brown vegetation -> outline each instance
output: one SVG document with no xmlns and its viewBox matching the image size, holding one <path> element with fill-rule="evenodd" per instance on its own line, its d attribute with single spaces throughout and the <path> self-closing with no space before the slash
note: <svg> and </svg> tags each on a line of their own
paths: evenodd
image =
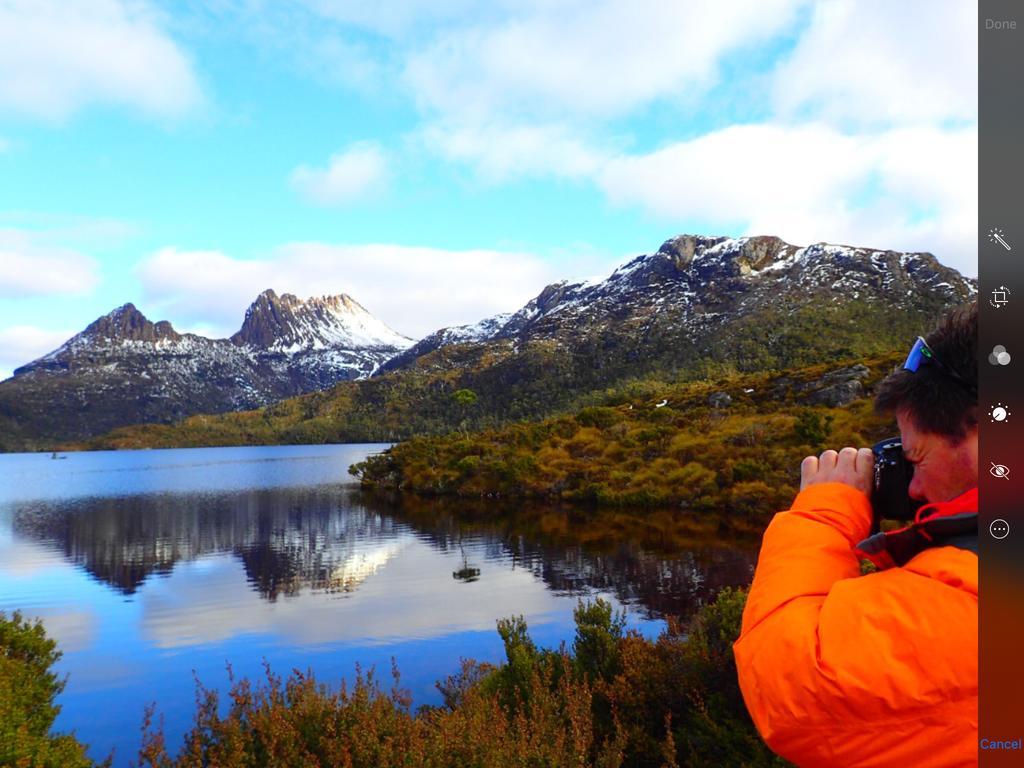
<svg viewBox="0 0 1024 768">
<path fill-rule="evenodd" d="M 841 407 L 809 406 L 766 375 L 744 375 L 719 380 L 673 385 L 637 385 L 635 389 L 607 394 L 601 404 L 587 405 L 573 414 L 471 434 L 462 433 L 414 438 L 352 467 L 365 488 L 468 497 L 542 498 L 615 506 L 670 507 L 699 513 L 726 510 L 734 521 L 761 522 L 766 514 L 786 506 L 794 494 L 800 459 L 829 445 L 868 445 L 895 430 L 890 418 L 875 415 L 869 398 L 861 398 Z M 892 358 L 872 359 L 869 387 L 891 368 Z M 814 380 L 829 369 L 821 365 L 787 377 L 790 384 Z M 717 407 L 710 404 L 716 391 L 730 395 L 731 403 Z"/>
<path fill-rule="evenodd" d="M 545 650 L 536 648 L 521 617 L 500 620 L 497 627 L 505 645 L 506 661 L 498 667 L 464 661 L 459 671 L 438 685 L 444 703 L 412 711 L 397 670 L 392 669 L 393 685 L 385 691 L 374 672 L 358 672 L 354 685 L 335 691 L 296 670 L 286 681 L 267 670 L 265 682 L 235 681 L 225 711 L 216 692 L 200 687 L 194 725 L 176 756 L 170 753 L 152 711 L 147 714 L 140 763 L 151 768 L 270 765 L 307 767 L 386 768 L 393 766 L 511 767 L 516 766 L 784 766 L 762 743 L 747 714 L 737 684 L 731 645 L 737 635 L 746 593 L 728 589 L 700 613 L 684 634 L 674 623 L 654 642 L 624 630 L 624 618 L 603 601 L 579 605 L 575 613 L 576 637 L 571 649 Z"/>
</svg>

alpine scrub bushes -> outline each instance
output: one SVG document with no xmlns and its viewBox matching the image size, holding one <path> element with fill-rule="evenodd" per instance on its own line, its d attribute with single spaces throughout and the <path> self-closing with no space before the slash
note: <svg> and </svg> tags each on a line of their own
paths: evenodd
<svg viewBox="0 0 1024 768">
<path fill-rule="evenodd" d="M 571 648 L 538 649 L 522 616 L 497 622 L 507 658 L 498 666 L 463 660 L 460 669 L 437 685 L 443 703 L 414 710 L 394 664 L 387 688 L 373 671 L 357 669 L 354 684 L 335 690 L 296 670 L 285 680 L 267 666 L 264 680 L 233 679 L 226 697 L 198 683 L 193 725 L 178 748 L 168 745 L 154 704 L 143 715 L 142 740 L 136 764 L 150 768 L 230 768 L 271 765 L 284 768 L 494 767 L 786 766 L 762 744 L 746 712 L 737 682 L 731 645 L 738 635 L 746 591 L 725 589 L 683 629 L 675 621 L 653 642 L 625 629 L 625 618 L 604 601 L 580 602 L 574 613 L 576 632 Z M 96 765 L 73 735 L 51 733 L 59 709 L 54 702 L 64 685 L 49 669 L 60 655 L 39 622 L 30 623 L 17 614 L 0 617 L 0 765 L 88 768 Z"/>
<path fill-rule="evenodd" d="M 464 432 L 414 438 L 353 466 L 350 471 L 360 478 L 363 488 L 428 495 L 529 498 L 610 506 L 669 507 L 695 512 L 727 511 L 733 521 L 755 523 L 789 503 L 795 493 L 800 459 L 829 445 L 868 445 L 894 431 L 891 419 L 874 414 L 870 399 L 862 397 L 838 408 L 811 404 L 791 391 L 827 373 L 829 367 L 819 366 L 786 376 L 790 391 L 778 387 L 779 376 L 751 375 L 718 381 L 647 387 L 634 385 L 626 392 L 606 393 L 602 404 L 582 406 L 576 413 L 469 434 Z M 890 358 L 871 361 L 874 381 L 891 368 Z"/>
<path fill-rule="evenodd" d="M 268 670 L 263 682 L 234 681 L 224 708 L 216 692 L 199 687 L 194 724 L 176 755 L 171 754 L 151 709 L 146 715 L 139 763 L 150 768 L 236 767 L 257 765 L 362 768 L 409 766 L 508 768 L 516 767 L 785 766 L 762 743 L 746 712 L 737 684 L 731 645 L 739 633 L 745 591 L 725 590 L 682 631 L 675 622 L 653 642 L 625 629 L 625 619 L 606 602 L 580 603 L 575 612 L 576 636 L 571 648 L 541 649 L 534 644 L 522 616 L 500 620 L 497 628 L 505 646 L 506 661 L 498 667 L 466 660 L 455 674 L 438 684 L 444 703 L 413 712 L 395 667 L 387 690 L 373 672 L 358 671 L 354 684 L 335 691 L 296 670 L 286 681 Z"/>
</svg>

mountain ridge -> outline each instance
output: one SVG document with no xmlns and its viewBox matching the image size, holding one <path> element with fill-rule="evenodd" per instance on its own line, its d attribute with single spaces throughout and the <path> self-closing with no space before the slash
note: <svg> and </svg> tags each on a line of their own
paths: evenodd
<svg viewBox="0 0 1024 768">
<path fill-rule="evenodd" d="M 587 403 L 603 402 L 608 393 L 695 380 L 718 380 L 752 372 L 782 372 L 814 366 L 897 355 L 949 309 L 976 297 L 976 282 L 939 263 L 933 255 L 825 244 L 797 247 L 773 237 L 736 238 L 681 235 L 665 241 L 657 251 L 627 260 L 603 280 L 566 280 L 547 286 L 516 312 L 436 331 L 385 363 L 374 375 L 253 411 L 189 419 L 177 426 L 125 428 L 89 444 L 93 447 L 121 447 L 394 441 L 416 436 L 497 428 L 515 422 L 544 418 Z M 471 389 L 476 398 L 455 394 Z"/>
<path fill-rule="evenodd" d="M 0 424 L 32 440 L 38 436 L 53 440 L 81 439 L 129 423 L 174 421 L 198 413 L 215 413 L 261 407 L 288 397 L 326 388 L 343 381 L 369 376 L 386 360 L 413 343 L 378 320 L 347 294 L 301 299 L 267 289 L 250 304 L 240 330 L 229 338 L 214 339 L 191 333 L 180 333 L 166 320 L 152 322 L 132 303 L 126 303 L 99 317 L 52 352 L 15 369 L 13 376 L 0 384 Z"/>
<path fill-rule="evenodd" d="M 830 292 L 870 303 L 900 294 L 926 301 L 930 297 L 948 305 L 964 302 L 977 294 L 976 282 L 943 265 L 930 253 L 873 249 L 825 243 L 797 247 L 774 236 L 736 238 L 682 234 L 665 241 L 654 254 L 641 254 L 623 263 L 603 280 L 563 280 L 549 285 L 518 311 L 482 320 L 474 325 L 439 329 L 382 365 L 377 375 L 406 368 L 443 348 L 454 344 L 548 340 L 565 341 L 567 336 L 593 333 L 599 324 L 631 323 L 640 334 L 648 332 L 661 315 L 672 316 L 671 324 L 691 335 L 705 333 L 718 317 L 750 313 L 787 297 L 791 306 L 802 306 Z"/>
</svg>

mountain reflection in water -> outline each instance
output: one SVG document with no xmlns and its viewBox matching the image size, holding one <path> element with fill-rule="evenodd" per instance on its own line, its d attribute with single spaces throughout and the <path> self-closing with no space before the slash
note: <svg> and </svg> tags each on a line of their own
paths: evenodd
<svg viewBox="0 0 1024 768">
<path fill-rule="evenodd" d="M 722 543 L 717 536 L 706 536 L 683 551 L 659 552 L 628 540 L 612 541 L 592 536 L 603 515 L 525 505 L 479 506 L 465 502 L 425 504 L 412 501 L 393 503 L 365 497 L 349 486 L 322 486 L 223 493 L 160 494 L 13 503 L 11 525 L 15 535 L 53 548 L 101 582 L 130 597 L 150 578 L 170 575 L 177 563 L 195 561 L 205 556 L 230 554 L 242 564 L 249 586 L 270 602 L 308 590 L 342 596 L 353 591 L 409 544 L 418 541 L 444 553 L 462 554 L 462 567 L 451 573 L 455 580 L 475 581 L 481 577 L 478 559 L 530 571 L 558 595 L 584 595 L 595 591 L 611 593 L 653 619 L 670 614 L 686 617 L 723 587 L 749 583 L 756 550 L 752 544 Z"/>
<path fill-rule="evenodd" d="M 387 670 L 394 659 L 416 705 L 441 703 L 435 683 L 457 670 L 459 657 L 498 664 L 505 656 L 494 622 L 503 617 L 523 615 L 538 646 L 551 648 L 573 641 L 576 598 L 602 596 L 627 612 L 627 627 L 650 637 L 661 631 L 666 614 L 687 618 L 722 587 L 749 583 L 758 541 L 737 541 L 720 519 L 677 510 L 591 511 L 485 500 L 385 499 L 365 496 L 345 481 L 347 467 L 385 445 L 284 446 L 83 453 L 55 463 L 45 454 L 0 455 L 0 610 L 39 617 L 64 654 L 55 670 L 68 679 L 55 729 L 76 732 L 97 760 L 116 747 L 115 766 L 127 765 L 138 748 L 139 723 L 147 705 L 157 701 L 170 744 L 178 744 L 193 718 L 195 678 L 224 691 L 227 663 L 238 677 L 260 678 L 267 663 L 276 671 L 307 670 L 331 686 L 350 679 L 356 664 Z"/>
</svg>

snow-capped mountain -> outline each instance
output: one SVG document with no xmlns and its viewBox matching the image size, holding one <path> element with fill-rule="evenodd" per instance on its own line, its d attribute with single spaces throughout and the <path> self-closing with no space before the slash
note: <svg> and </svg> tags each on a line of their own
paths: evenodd
<svg viewBox="0 0 1024 768">
<path fill-rule="evenodd" d="M 266 290 L 248 308 L 241 329 L 229 339 L 212 339 L 194 334 L 178 333 L 168 321 L 151 322 L 130 302 L 99 318 L 56 350 L 16 370 L 12 378 L 0 384 L 0 407 L 7 403 L 37 425 L 31 432 L 58 435 L 63 439 L 86 437 L 126 424 L 173 421 L 189 415 L 256 408 L 296 395 L 324 389 L 339 382 L 370 376 L 380 364 L 414 343 L 383 324 L 348 295 L 318 297 L 303 301 L 293 295 Z"/>
<path fill-rule="evenodd" d="M 413 341 L 394 331 L 375 317 L 348 295 L 313 297 L 304 302 L 291 294 L 276 295 L 272 289 L 261 293 L 246 312 L 242 327 L 230 340 L 237 345 L 254 347 L 281 352 L 294 352 L 332 348 L 353 349 L 402 349 L 408 347 Z"/>
<path fill-rule="evenodd" d="M 781 370 L 892 353 L 932 326 L 941 313 L 976 296 L 977 283 L 940 264 L 932 255 L 819 243 L 798 248 L 775 237 L 734 238 L 682 235 L 664 242 L 657 251 L 632 258 L 603 279 L 550 284 L 518 311 L 438 331 L 414 344 L 379 323 L 348 296 L 307 300 L 265 292 L 251 305 L 241 329 L 229 339 L 214 340 L 177 332 L 167 322 L 151 323 L 129 304 L 100 319 L 56 351 L 20 369 L 0 387 L 0 447 L 24 448 L 103 433 L 121 424 L 172 421 L 191 414 L 246 410 L 349 379 L 369 378 L 334 394 L 288 403 L 232 421 L 229 433 L 242 442 L 259 439 L 264 417 L 293 425 L 273 439 L 387 440 L 469 424 L 487 426 L 554 413 L 586 395 L 637 380 L 714 377 L 737 371 Z M 479 396 L 472 409 L 452 408 L 451 392 L 468 387 Z"/>
<path fill-rule="evenodd" d="M 769 351 L 793 331 L 784 329 L 797 314 L 828 319 L 822 329 L 830 328 L 843 317 L 927 315 L 968 300 L 977 293 L 977 283 L 940 264 L 932 254 L 900 252 L 821 243 L 799 248 L 772 236 L 736 238 L 681 235 L 665 242 L 655 253 L 638 256 L 621 265 L 605 280 L 563 281 L 547 286 L 540 294 L 512 315 L 499 315 L 474 325 L 438 330 L 382 366 L 381 373 L 414 365 L 445 366 L 447 360 L 432 353 L 454 344 L 486 344 L 492 355 L 503 348 L 513 354 L 538 341 L 568 349 L 595 343 L 610 357 L 623 352 L 638 359 L 653 356 L 686 358 L 709 357 L 743 365 L 736 355 L 755 342 Z"/>
</svg>

